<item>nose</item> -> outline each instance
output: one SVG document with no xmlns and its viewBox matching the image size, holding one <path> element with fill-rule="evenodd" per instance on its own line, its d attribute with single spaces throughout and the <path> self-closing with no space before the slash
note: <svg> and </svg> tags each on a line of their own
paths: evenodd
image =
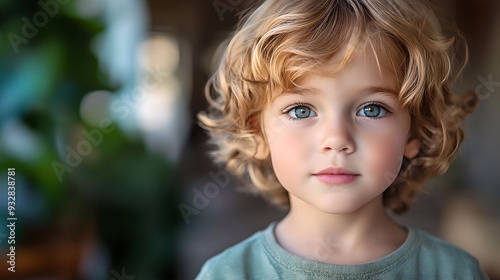
<svg viewBox="0 0 500 280">
<path fill-rule="evenodd" d="M 337 117 L 326 120 L 326 118 L 321 126 L 320 137 L 320 143 L 319 148 L 321 153 L 324 153 L 332 151 L 341 152 L 347 154 L 352 154 L 355 150 L 355 145 L 353 137 L 353 126 L 348 119 L 340 117 Z"/>
</svg>

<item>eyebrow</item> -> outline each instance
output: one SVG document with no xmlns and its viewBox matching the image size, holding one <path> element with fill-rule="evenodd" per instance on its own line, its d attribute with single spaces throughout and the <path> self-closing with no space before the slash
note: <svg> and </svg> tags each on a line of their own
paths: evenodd
<svg viewBox="0 0 500 280">
<path fill-rule="evenodd" d="M 293 95 L 319 95 L 322 93 L 318 90 L 313 88 L 293 88 L 293 89 L 285 91 L 281 94 L 278 96 Z"/>
<path fill-rule="evenodd" d="M 367 94 L 365 95 L 374 94 L 378 94 L 387 95 L 390 97 L 396 97 L 398 96 L 398 92 L 393 89 L 384 87 L 370 86 L 368 87 L 363 88 L 358 92 L 361 94 Z"/>
<path fill-rule="evenodd" d="M 374 94 L 379 94 L 386 95 L 390 97 L 397 97 L 398 93 L 394 90 L 390 88 L 373 86 L 369 86 L 367 87 L 362 88 L 355 93 L 359 94 L 367 95 Z M 296 94 L 305 96 L 306 95 L 312 95 L 314 96 L 322 94 L 320 93 L 322 92 L 318 90 L 313 88 L 296 88 L 286 91 L 278 96 L 292 95 Z"/>
</svg>

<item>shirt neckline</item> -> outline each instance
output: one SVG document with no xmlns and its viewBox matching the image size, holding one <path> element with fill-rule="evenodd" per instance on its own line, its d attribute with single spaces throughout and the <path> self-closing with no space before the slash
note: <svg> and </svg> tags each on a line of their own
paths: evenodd
<svg viewBox="0 0 500 280">
<path fill-rule="evenodd" d="M 287 269 L 303 275 L 328 277 L 337 276 L 342 276 L 373 277 L 390 271 L 398 267 L 413 254 L 418 246 L 420 239 L 413 229 L 405 227 L 408 231 L 408 235 L 404 243 L 395 251 L 384 257 L 367 263 L 347 265 L 325 263 L 300 257 L 289 252 L 284 249 L 278 244 L 274 234 L 274 231 L 278 221 L 274 221 L 264 230 L 264 234 L 262 240 L 266 252 L 273 261 L 279 265 Z"/>
</svg>

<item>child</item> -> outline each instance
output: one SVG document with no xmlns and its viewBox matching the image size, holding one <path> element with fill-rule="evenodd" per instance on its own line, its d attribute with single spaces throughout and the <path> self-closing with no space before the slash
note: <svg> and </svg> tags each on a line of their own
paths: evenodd
<svg viewBox="0 0 500 280">
<path fill-rule="evenodd" d="M 387 215 L 386 208 L 397 214 L 404 213 L 429 177 L 444 173 L 454 157 L 463 137 L 462 120 L 475 109 L 478 100 L 473 91 L 463 95 L 453 95 L 450 90 L 450 84 L 467 60 L 460 63 L 453 52 L 463 41 L 445 37 L 432 10 L 422 0 L 267 0 L 244 18 L 243 23 L 228 44 L 218 68 L 207 84 L 208 111 L 199 114 L 200 121 L 209 132 L 216 149 L 213 153 L 215 160 L 226 164 L 227 169 L 246 182 L 249 189 L 259 192 L 276 204 L 290 207 L 286 217 L 208 261 L 196 279 L 487 279 L 474 257 L 457 247 L 433 237 L 423 231 L 398 225 Z"/>
</svg>

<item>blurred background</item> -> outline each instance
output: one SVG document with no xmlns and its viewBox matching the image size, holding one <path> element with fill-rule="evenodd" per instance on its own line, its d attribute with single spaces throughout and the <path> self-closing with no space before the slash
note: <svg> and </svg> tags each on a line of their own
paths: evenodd
<svg viewBox="0 0 500 280">
<path fill-rule="evenodd" d="M 196 113 L 206 108 L 202 89 L 213 68 L 212 60 L 216 47 L 233 31 L 240 13 L 251 5 L 253 1 L 231 0 L 196 1 L 192 0 L 72 0 L 2 1 L 0 5 L 0 220 L 1 279 L 193 279 L 206 260 L 284 216 L 286 212 L 271 206 L 261 198 L 239 192 L 237 180 L 212 163 L 207 156 L 207 137 L 197 124 Z M 436 4 L 453 17 L 469 42 L 470 62 L 455 90 L 458 94 L 474 88 L 482 99 L 478 109 L 466 122 L 466 139 L 455 162 L 446 174 L 433 180 L 408 213 L 396 219 L 402 223 L 421 228 L 462 247 L 477 257 L 491 279 L 500 279 L 500 163 L 500 32 L 500 2 L 495 0 L 434 0 Z M 15 168 L 15 258 L 15 273 L 8 271 L 11 233 L 8 225 L 8 168 Z"/>
</svg>

